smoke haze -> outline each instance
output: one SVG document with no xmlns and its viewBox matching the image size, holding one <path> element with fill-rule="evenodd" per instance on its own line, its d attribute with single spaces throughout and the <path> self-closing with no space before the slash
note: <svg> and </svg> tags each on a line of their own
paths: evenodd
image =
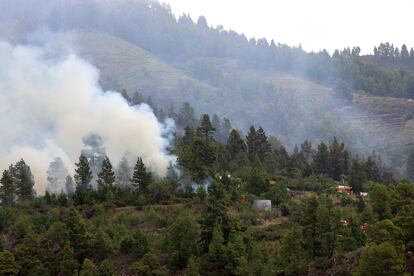
<svg viewBox="0 0 414 276">
<path fill-rule="evenodd" d="M 169 162 L 174 161 L 174 157 L 167 154 L 166 149 L 169 144 L 168 136 L 173 124 L 169 121 L 165 124 L 160 124 L 150 108 L 145 104 L 132 107 L 116 92 L 104 92 L 98 84 L 99 74 L 97 69 L 74 54 L 58 57 L 40 47 L 14 46 L 6 42 L 0 42 L 0 113 L 0 168 L 5 169 L 11 163 L 23 158 L 31 167 L 36 179 L 36 191 L 42 195 L 46 185 L 46 172 L 51 161 L 59 156 L 73 174 L 73 166 L 84 147 L 82 138 L 91 134 L 98 135 L 102 138 L 106 151 L 114 166 L 119 162 L 126 153 L 133 157 L 141 156 L 152 172 L 159 176 L 165 176 Z"/>
</svg>

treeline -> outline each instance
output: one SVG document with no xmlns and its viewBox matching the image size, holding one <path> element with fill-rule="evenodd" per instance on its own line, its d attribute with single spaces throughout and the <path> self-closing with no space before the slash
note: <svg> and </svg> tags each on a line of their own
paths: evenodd
<svg viewBox="0 0 414 276">
<path fill-rule="evenodd" d="M 259 196 L 268 192 L 268 181 L 288 178 L 311 179 L 317 176 L 325 176 L 333 180 L 349 183 L 356 194 L 367 190 L 363 185 L 368 181 L 379 183 L 392 184 L 396 182 L 391 174 L 384 169 L 381 159 L 374 154 L 365 158 L 354 156 L 335 137 L 329 145 L 321 142 L 315 149 L 310 142 L 306 141 L 289 153 L 282 143 L 275 137 L 267 135 L 263 128 L 252 126 L 245 137 L 236 129 L 229 129 L 225 142 L 221 142 L 223 130 L 217 135 L 215 125 L 211 121 L 209 115 L 203 114 L 198 122 L 192 122 L 196 127 L 187 126 L 182 133 L 177 133 L 172 150 L 178 157 L 179 167 L 169 166 L 166 179 L 154 179 L 139 157 L 131 172 L 123 170 L 125 159 L 121 161 L 117 170 L 113 169 L 110 159 L 105 155 L 95 179 L 88 158 L 82 154 L 79 159 L 73 178 L 65 173 L 60 175 L 61 181 L 57 185 L 56 174 L 52 171 L 62 165 L 57 165 L 58 159 L 52 162 L 48 174 L 47 196 L 62 195 L 62 201 L 69 195 L 75 204 L 84 204 L 96 201 L 101 202 L 114 198 L 128 198 L 127 194 L 131 193 L 143 203 L 147 198 L 151 203 L 165 199 L 165 195 L 181 188 L 186 191 L 191 191 L 193 181 L 200 184 L 208 178 L 218 172 L 234 174 L 246 182 L 246 190 L 254 195 Z M 3 204 L 12 205 L 34 197 L 34 178 L 28 165 L 22 160 L 3 172 L 0 189 L 0 199 Z M 312 186 L 302 188 L 315 191 Z M 217 125 L 221 126 L 219 119 Z"/>
<path fill-rule="evenodd" d="M 121 92 L 122 97 L 132 106 L 137 105 L 144 103 L 150 106 L 155 114 L 159 121 L 164 122 L 168 118 L 173 119 L 177 127 L 182 130 L 187 127 L 195 128 L 200 122 L 196 112 L 189 102 L 183 102 L 177 111 L 173 103 L 169 106 L 168 110 L 162 109 L 164 108 L 154 103 L 151 96 L 145 98 L 140 92 L 136 91 L 131 98 L 127 92 L 124 88 Z M 219 141 L 224 143 L 227 139 L 229 134 L 232 129 L 232 125 L 229 119 L 225 117 L 221 118 L 216 114 L 213 114 L 211 122 L 214 131 L 213 135 L 215 139 Z"/>
<path fill-rule="evenodd" d="M 238 60 L 241 66 L 256 70 L 277 70 L 292 73 L 323 82 L 331 86 L 336 87 L 341 83 L 345 81 L 350 90 L 362 90 L 370 94 L 383 96 L 406 97 L 414 97 L 414 77 L 411 72 L 404 70 L 387 70 L 375 64 L 362 62 L 360 58 L 360 47 L 337 50 L 331 55 L 325 50 L 318 52 L 307 53 L 299 46 L 293 47 L 264 39 L 248 39 L 242 34 L 225 30 L 221 26 L 213 27 L 208 26 L 206 18 L 202 16 L 194 23 L 189 15 L 182 15 L 176 19 L 168 6 L 162 6 L 157 3 L 148 4 L 143 1 L 142 6 L 141 14 L 137 15 L 143 22 L 146 27 L 135 34 L 123 34 L 123 38 L 130 41 L 169 62 L 184 61 L 202 58 L 229 58 Z M 380 58 L 390 58 L 406 62 L 412 59 L 405 44 L 398 50 L 388 43 L 384 43 L 374 49 L 374 56 Z M 203 78 L 214 79 L 214 75 L 207 75 L 215 72 L 205 72 Z M 125 26 L 118 26 L 121 30 Z M 349 91 L 345 96 L 349 98 Z"/>
<path fill-rule="evenodd" d="M 266 181 L 272 179 L 296 178 L 307 179 L 323 175 L 333 180 L 346 182 L 350 184 L 356 193 L 364 192 L 366 188 L 362 186 L 369 181 L 373 182 L 391 184 L 396 182 L 391 174 L 385 170 L 380 158 L 374 154 L 365 158 L 354 156 L 346 149 L 345 145 L 334 138 L 330 144 L 320 143 L 315 149 L 308 140 L 297 146 L 291 154 L 276 137 L 268 136 L 263 129 L 252 126 L 245 138 L 237 129 L 232 129 L 225 144 L 214 139 L 215 130 L 208 115 L 204 114 L 197 128 L 186 127 L 184 133 L 177 135 L 174 153 L 178 156 L 178 163 L 182 166 L 184 173 L 200 183 L 208 176 L 217 171 L 230 173 L 240 176 L 249 183 L 246 187 L 249 192 L 258 195 L 268 192 Z M 250 173 L 249 177 L 244 178 L 246 172 Z"/>
<path fill-rule="evenodd" d="M 378 60 L 392 60 L 393 62 L 405 64 L 414 62 L 414 50 L 411 46 L 411 49 L 409 50 L 406 44 L 403 44 L 400 50 L 396 45 L 396 47 L 391 43 L 387 42 L 386 43 L 382 43 L 378 46 L 375 46 L 373 51 L 375 59 Z"/>
</svg>

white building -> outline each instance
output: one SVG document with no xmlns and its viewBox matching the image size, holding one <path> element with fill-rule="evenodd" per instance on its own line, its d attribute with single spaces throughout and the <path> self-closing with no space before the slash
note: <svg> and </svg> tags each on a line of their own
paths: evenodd
<svg viewBox="0 0 414 276">
<path fill-rule="evenodd" d="M 259 211 L 271 211 L 272 207 L 272 205 L 271 200 L 254 200 L 253 204 L 253 208 Z"/>
</svg>

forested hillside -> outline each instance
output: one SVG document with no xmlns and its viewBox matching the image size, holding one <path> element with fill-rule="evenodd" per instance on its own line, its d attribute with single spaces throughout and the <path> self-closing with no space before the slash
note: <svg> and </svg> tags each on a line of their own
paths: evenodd
<svg viewBox="0 0 414 276">
<path fill-rule="evenodd" d="M 373 49 L 373 54 L 362 55 L 359 46 L 333 51 L 305 52 L 301 46 L 289 46 L 275 40 L 251 38 L 219 26 L 210 26 L 203 15 L 195 23 L 189 15 L 174 16 L 169 6 L 150 0 L 50 0 L 2 0 L 0 4 L 0 38 L 9 42 L 0 44 L 0 98 L 3 103 L 0 164 L 6 164 L 0 176 L 0 275 L 155 275 L 311 275 L 352 275 L 365 276 L 414 274 L 414 50 L 405 45 L 399 47 L 384 42 Z"/>
<path fill-rule="evenodd" d="M 206 113 L 194 127 L 186 127 L 184 135 L 177 135 L 172 150 L 178 157 L 179 170 L 171 166 L 166 178 L 153 178 L 140 157 L 132 167 L 129 178 L 123 183 L 125 169 L 113 167 L 109 158 L 103 160 L 101 169 L 93 183 L 93 163 L 82 154 L 75 166 L 74 182 L 69 175 L 60 193 L 51 192 L 56 183 L 55 170 L 58 166 L 55 161 L 48 171 L 48 192 L 43 196 L 35 196 L 33 178 L 29 165 L 22 160 L 3 172 L 0 189 L 0 273 L 6 275 L 156 275 L 352 275 L 405 275 L 405 253 L 414 249 L 412 201 L 414 185 L 408 181 L 396 182 L 391 174 L 383 168 L 377 156 L 371 156 L 365 159 L 352 155 L 343 144 L 334 137 L 329 144 L 322 143 L 316 146 L 306 141 L 290 155 L 281 142 L 273 137 L 269 137 L 263 129 L 252 126 L 244 138 L 237 130 L 225 128 L 222 124 L 216 130 Z M 256 209 L 252 207 L 255 199 L 269 199 L 272 203 L 272 210 Z M 350 183 L 347 189 L 342 183 Z"/>
</svg>

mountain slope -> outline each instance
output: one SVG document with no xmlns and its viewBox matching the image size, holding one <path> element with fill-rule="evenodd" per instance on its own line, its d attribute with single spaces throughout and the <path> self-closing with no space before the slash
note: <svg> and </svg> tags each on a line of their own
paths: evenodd
<svg viewBox="0 0 414 276">
<path fill-rule="evenodd" d="M 166 105 L 170 103 L 181 103 L 184 99 L 190 101 L 195 101 L 199 98 L 201 93 L 205 97 L 211 96 L 216 92 L 214 88 L 208 85 L 188 77 L 179 70 L 161 61 L 149 53 L 123 40 L 107 34 L 88 32 L 80 32 L 75 35 L 75 39 L 79 47 L 80 54 L 101 70 L 101 83 L 107 89 L 126 89 L 131 95 L 137 91 L 147 96 L 150 96 L 158 103 Z"/>
<path fill-rule="evenodd" d="M 230 118 L 237 127 L 247 129 L 250 124 L 259 124 L 266 128 L 269 132 L 276 133 L 290 141 L 292 137 L 296 143 L 305 135 L 305 125 L 312 125 L 315 117 L 309 115 L 320 110 L 324 110 L 330 96 L 330 89 L 321 85 L 284 73 L 274 72 L 265 74 L 242 68 L 235 60 L 225 59 L 206 59 L 202 61 L 201 68 L 214 67 L 221 80 L 213 81 L 192 73 L 194 63 L 169 65 L 161 61 L 149 53 L 136 46 L 116 37 L 106 34 L 87 32 L 80 32 L 75 35 L 80 54 L 100 69 L 102 85 L 108 89 L 126 89 L 131 95 L 137 90 L 147 97 L 151 96 L 155 103 L 166 108 L 172 103 L 179 105 L 185 101 L 189 101 L 195 108 L 198 113 L 205 112 L 211 114 L 216 113 Z M 298 127 L 293 136 L 293 125 L 297 125 L 294 120 L 303 121 L 303 127 Z"/>
<path fill-rule="evenodd" d="M 118 90 L 124 88 L 132 94 L 137 90 L 147 97 L 151 96 L 155 103 L 166 108 L 172 103 L 178 106 L 185 101 L 189 101 L 195 108 L 198 113 L 204 112 L 229 117 L 236 127 L 246 130 L 250 124 L 262 125 L 269 133 L 279 136 L 288 146 L 292 147 L 306 139 L 315 142 L 320 139 L 330 139 L 335 135 L 344 140 L 351 146 L 359 150 L 371 148 L 380 145 L 409 145 L 413 143 L 414 124 L 409 115 L 414 113 L 413 104 L 408 100 L 399 98 L 379 97 L 357 94 L 352 102 L 342 106 L 333 103 L 332 88 L 283 72 L 273 71 L 261 72 L 244 68 L 236 60 L 207 58 L 190 60 L 184 63 L 168 64 L 160 60 L 144 50 L 112 35 L 89 32 L 81 32 L 76 35 L 81 55 L 89 60 L 101 70 L 101 83 L 105 88 Z"/>
</svg>

